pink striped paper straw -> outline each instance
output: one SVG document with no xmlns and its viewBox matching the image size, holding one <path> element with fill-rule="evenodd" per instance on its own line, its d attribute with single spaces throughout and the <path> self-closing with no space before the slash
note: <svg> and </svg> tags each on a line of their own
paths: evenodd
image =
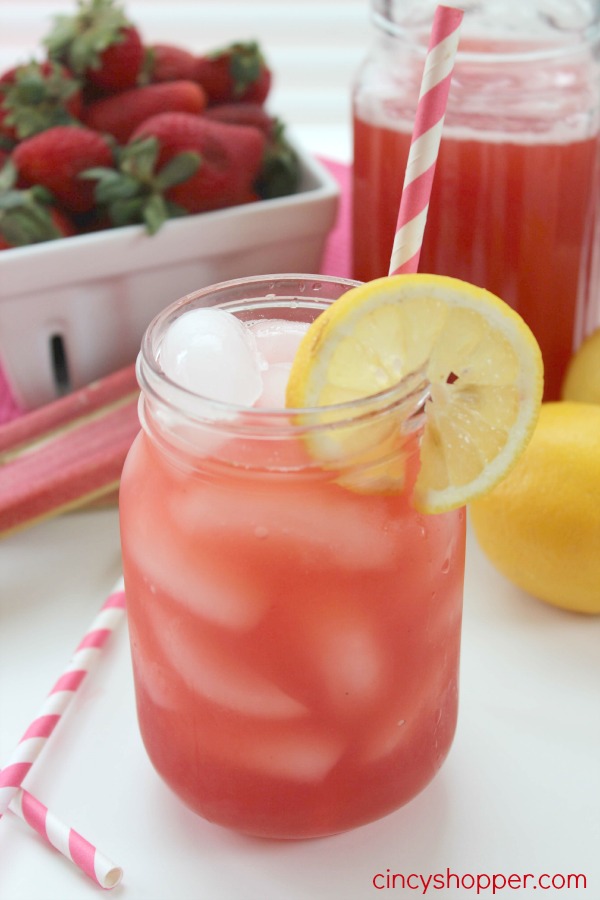
<svg viewBox="0 0 600 900">
<path fill-rule="evenodd" d="M 431 191 L 459 38 L 459 31 L 463 16 L 463 10 L 439 5 L 435 12 L 422 81 L 409 153 L 391 258 L 389 275 L 417 272 Z"/>
<path fill-rule="evenodd" d="M 97 661 L 101 651 L 114 629 L 124 617 L 125 597 L 121 578 L 77 648 L 71 661 L 53 687 L 38 715 L 29 726 L 0 774 L 0 817 L 5 813 L 31 767 L 46 743 L 85 677 Z"/>
<path fill-rule="evenodd" d="M 20 788 L 9 804 L 9 809 L 39 834 L 45 842 L 57 850 L 100 886 L 105 889 L 112 889 L 122 880 L 123 870 L 117 866 L 88 841 L 73 829 L 67 826 L 49 811 L 47 807 L 25 790 Z"/>
</svg>

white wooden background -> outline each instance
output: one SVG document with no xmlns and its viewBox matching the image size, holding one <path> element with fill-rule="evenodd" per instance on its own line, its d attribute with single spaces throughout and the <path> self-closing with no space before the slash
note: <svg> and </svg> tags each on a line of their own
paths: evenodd
<svg viewBox="0 0 600 900">
<path fill-rule="evenodd" d="M 350 126 L 350 96 L 352 79 L 370 43 L 369 0 L 128 0 L 124 0 L 124 9 L 140 29 L 145 40 L 178 43 L 194 51 L 213 49 L 236 40 L 258 40 L 276 76 L 268 106 L 293 128 L 299 127 L 312 142 L 337 143 L 346 147 Z M 53 14 L 75 11 L 76 0 L 0 0 L 0 67 L 27 60 L 39 48 L 41 37 L 48 32 Z"/>
</svg>

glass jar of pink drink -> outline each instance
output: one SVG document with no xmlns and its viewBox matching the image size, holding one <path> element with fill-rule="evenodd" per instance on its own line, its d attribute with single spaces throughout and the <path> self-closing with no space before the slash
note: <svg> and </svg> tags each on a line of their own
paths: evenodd
<svg viewBox="0 0 600 900">
<path fill-rule="evenodd" d="M 166 309 L 147 329 L 138 363 L 141 428 L 123 471 L 120 501 L 122 548 L 138 719 L 145 747 L 159 775 L 188 806 L 210 821 L 250 834 L 278 838 L 305 838 L 341 832 L 382 817 L 409 801 L 435 777 L 452 743 L 456 725 L 465 528 L 464 509 L 425 517 L 411 507 L 426 390 L 419 377 L 374 397 L 341 405 L 335 422 L 324 423 L 317 410 L 285 410 L 285 385 L 292 358 L 308 323 L 354 283 L 320 276 L 276 276 L 237 280 L 201 290 Z M 309 438 L 318 432 L 321 445 L 339 429 L 360 431 L 360 460 L 332 454 L 326 465 L 312 458 Z M 393 477 L 382 484 L 382 469 Z"/>
<path fill-rule="evenodd" d="M 466 0 L 453 4 L 465 9 L 420 259 L 420 271 L 455 276 L 489 289 L 513 306 L 527 321 L 541 346 L 545 367 L 546 399 L 558 399 L 568 359 L 585 336 L 600 322 L 600 2 L 594 0 Z M 363 281 L 387 274 L 430 28 L 436 4 L 433 0 L 371 0 L 374 41 L 354 85 L 353 276 Z"/>
</svg>

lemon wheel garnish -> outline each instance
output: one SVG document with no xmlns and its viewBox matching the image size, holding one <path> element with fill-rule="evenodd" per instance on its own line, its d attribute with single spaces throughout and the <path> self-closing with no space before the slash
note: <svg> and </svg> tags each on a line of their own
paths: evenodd
<svg viewBox="0 0 600 900">
<path fill-rule="evenodd" d="M 290 408 L 326 407 L 376 395 L 421 372 L 429 392 L 424 404 L 425 422 L 420 449 L 420 469 L 414 492 L 415 507 L 430 514 L 459 507 L 490 490 L 511 468 L 530 439 L 540 410 L 543 385 L 543 366 L 538 344 L 526 324 L 507 304 L 489 292 L 454 278 L 424 274 L 389 276 L 357 286 L 340 297 L 311 324 L 298 349 L 289 378 L 285 404 Z M 350 427 L 338 431 L 335 451 L 326 438 L 312 433 L 306 438 L 310 454 L 327 466 L 344 453 L 360 457 L 361 448 L 352 445 L 362 437 Z M 343 416 L 341 409 L 328 415 L 324 409 L 324 422 L 334 422 Z M 382 430 L 381 441 L 389 440 L 389 434 Z M 360 491 L 359 481 L 352 485 Z"/>
</svg>

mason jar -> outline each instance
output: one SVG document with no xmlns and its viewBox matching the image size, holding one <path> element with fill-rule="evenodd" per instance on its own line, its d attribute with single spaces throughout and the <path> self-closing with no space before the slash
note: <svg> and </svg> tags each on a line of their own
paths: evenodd
<svg viewBox="0 0 600 900">
<path fill-rule="evenodd" d="M 545 399 L 558 399 L 567 362 L 584 337 L 600 323 L 599 253 L 600 1 L 589 0 L 463 0 L 464 15 L 420 259 L 420 271 L 455 276 L 492 291 L 513 306 L 530 325 L 542 349 L 546 375 Z M 353 276 L 363 281 L 387 274 L 403 180 L 435 3 L 430 0 L 372 0 L 373 43 L 354 84 Z"/>
<path fill-rule="evenodd" d="M 168 330 L 185 312 L 198 307 L 224 308 L 247 323 L 308 323 L 353 283 L 321 276 L 279 275 L 241 279 L 200 290 L 164 310 L 147 329 L 138 361 L 141 429 L 124 466 L 120 498 L 121 538 L 138 721 L 145 747 L 158 773 L 182 801 L 206 819 L 245 833 L 278 838 L 304 838 L 338 833 L 379 818 L 410 800 L 434 778 L 451 746 L 457 719 L 459 653 L 464 568 L 465 516 L 462 509 L 438 515 L 420 515 L 411 504 L 427 391 L 419 376 L 374 397 L 339 405 L 332 420 L 321 409 L 244 408 L 197 394 L 172 382 L 161 368 L 161 346 Z M 325 459 L 314 453 L 314 441 L 333 450 Z"/>
</svg>

